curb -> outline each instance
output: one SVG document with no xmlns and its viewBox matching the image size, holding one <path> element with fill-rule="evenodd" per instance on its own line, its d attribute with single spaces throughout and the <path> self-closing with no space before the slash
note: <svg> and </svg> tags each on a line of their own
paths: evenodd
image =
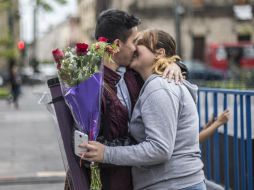
<svg viewBox="0 0 254 190">
<path fill-rule="evenodd" d="M 40 184 L 59 183 L 64 183 L 65 179 L 65 172 L 39 172 L 35 174 L 37 175 L 27 176 L 22 176 L 18 177 L 12 176 L 6 176 L 0 177 L 0 186 L 5 185 L 10 185 L 35 184 Z"/>
</svg>

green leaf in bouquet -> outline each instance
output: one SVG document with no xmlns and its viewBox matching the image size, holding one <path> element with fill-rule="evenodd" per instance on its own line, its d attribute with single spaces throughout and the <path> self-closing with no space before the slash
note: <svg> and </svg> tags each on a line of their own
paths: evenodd
<svg viewBox="0 0 254 190">
<path fill-rule="evenodd" d="M 98 164 L 99 163 L 94 163 L 93 161 L 90 165 L 91 173 L 91 180 L 90 189 L 93 190 L 100 190 L 102 189 L 102 185 L 100 175 L 100 170 Z"/>
<path fill-rule="evenodd" d="M 62 68 L 64 69 L 68 69 L 69 63 L 70 65 L 70 60 L 69 59 L 65 59 L 63 60 L 62 61 Z"/>
<path fill-rule="evenodd" d="M 62 69 L 58 72 L 60 77 L 65 83 L 68 83 L 66 84 L 71 85 L 71 81 L 72 79 L 69 72 L 63 69 Z"/>
<path fill-rule="evenodd" d="M 68 69 L 72 71 L 74 71 L 74 65 L 70 63 L 68 66 Z"/>
</svg>

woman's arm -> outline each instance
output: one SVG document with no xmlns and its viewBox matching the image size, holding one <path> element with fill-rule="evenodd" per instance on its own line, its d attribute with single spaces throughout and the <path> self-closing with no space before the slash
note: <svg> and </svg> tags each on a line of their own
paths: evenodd
<svg viewBox="0 0 254 190">
<path fill-rule="evenodd" d="M 212 135 L 213 135 L 216 129 L 224 124 L 228 121 L 230 114 L 229 110 L 225 110 L 224 112 L 219 115 L 217 120 L 216 120 L 205 128 L 199 133 L 199 140 L 201 144 L 203 142 L 207 139 Z"/>
<path fill-rule="evenodd" d="M 99 142 L 89 142 L 89 144 L 82 146 L 86 148 L 90 151 L 83 155 L 87 160 L 92 161 L 108 163 L 119 165 L 139 166 L 146 165 L 151 165 L 158 164 L 167 160 L 170 158 L 173 152 L 175 141 L 177 126 L 177 122 L 179 106 L 179 101 L 178 97 L 171 92 L 162 89 L 154 92 L 147 97 L 142 106 L 141 110 L 142 116 L 142 120 L 145 126 L 145 133 L 146 137 L 145 141 L 139 144 L 131 146 L 108 147 L 98 143 Z"/>
</svg>

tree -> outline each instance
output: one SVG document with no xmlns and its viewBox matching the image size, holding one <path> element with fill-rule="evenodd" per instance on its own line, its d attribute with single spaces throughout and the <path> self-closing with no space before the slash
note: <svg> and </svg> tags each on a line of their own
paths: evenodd
<svg viewBox="0 0 254 190">
<path fill-rule="evenodd" d="M 0 57 L 6 59 L 4 60 L 15 59 L 17 55 L 17 51 L 15 47 L 15 37 L 13 32 L 14 30 L 14 26 L 15 22 L 19 20 L 18 12 L 15 5 L 15 0 L 0 0 L 0 15 L 4 17 L 1 17 L 1 22 L 3 22 L 3 26 L 0 30 L 1 35 L 0 38 Z M 2 20 L 5 18 L 6 18 L 6 20 Z"/>
<path fill-rule="evenodd" d="M 4 11 L 10 7 L 12 2 L 8 0 L 0 0 L 0 12 Z"/>
<path fill-rule="evenodd" d="M 34 11 L 33 20 L 33 27 L 34 25 L 33 35 L 34 39 L 33 40 L 33 50 L 32 61 L 32 65 L 34 69 L 34 71 L 37 71 L 38 63 L 37 58 L 36 60 L 36 56 L 37 48 L 36 50 L 37 40 L 37 28 L 38 24 L 37 15 L 39 9 L 41 9 L 47 12 L 49 12 L 53 11 L 53 7 L 52 6 L 49 2 L 50 1 L 44 0 L 32 0 L 35 1 Z M 67 3 L 67 0 L 55 0 L 53 1 L 59 4 L 59 5 L 63 5 Z"/>
</svg>

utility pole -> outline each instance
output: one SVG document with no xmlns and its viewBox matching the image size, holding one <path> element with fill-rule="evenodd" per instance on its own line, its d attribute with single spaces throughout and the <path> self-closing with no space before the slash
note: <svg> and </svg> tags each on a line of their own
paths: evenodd
<svg viewBox="0 0 254 190">
<path fill-rule="evenodd" d="M 38 66 L 36 54 L 37 52 L 37 20 L 38 4 L 38 0 L 33 0 L 35 1 L 34 5 L 33 14 L 33 44 L 32 48 L 33 46 L 32 56 L 32 60 L 31 60 L 33 68 L 36 73 L 37 69 L 37 65 Z"/>
<path fill-rule="evenodd" d="M 53 10 L 53 9 L 49 2 L 51 2 L 50 1 L 44 0 L 32 0 L 34 1 L 33 18 L 33 35 L 34 39 L 33 40 L 33 44 L 32 49 L 33 47 L 32 56 L 32 60 L 31 60 L 33 68 L 35 72 L 38 72 L 38 67 L 39 61 L 38 63 L 37 57 L 36 55 L 38 50 L 37 41 L 37 36 L 38 32 L 37 30 L 38 22 L 37 18 L 38 14 L 38 10 L 41 9 L 49 12 Z M 54 0 L 56 3 L 61 4 L 61 5 L 66 4 L 67 0 Z M 52 0 L 51 1 L 52 2 Z"/>
<path fill-rule="evenodd" d="M 179 4 L 179 0 L 174 0 L 175 17 L 175 25 L 176 39 L 177 55 L 179 55 L 181 58 L 182 53 L 181 38 L 181 16 L 184 12 L 183 7 Z"/>
<path fill-rule="evenodd" d="M 14 9 L 14 4 L 13 0 L 12 0 L 9 2 L 10 4 L 8 8 L 8 27 L 9 37 L 10 43 L 7 45 L 9 50 L 12 52 L 13 52 L 11 56 L 8 57 L 8 63 L 9 69 L 15 62 L 15 56 L 14 51 L 15 43 L 14 26 L 15 21 L 14 20 L 14 11 L 16 11 L 12 9 Z"/>
</svg>

